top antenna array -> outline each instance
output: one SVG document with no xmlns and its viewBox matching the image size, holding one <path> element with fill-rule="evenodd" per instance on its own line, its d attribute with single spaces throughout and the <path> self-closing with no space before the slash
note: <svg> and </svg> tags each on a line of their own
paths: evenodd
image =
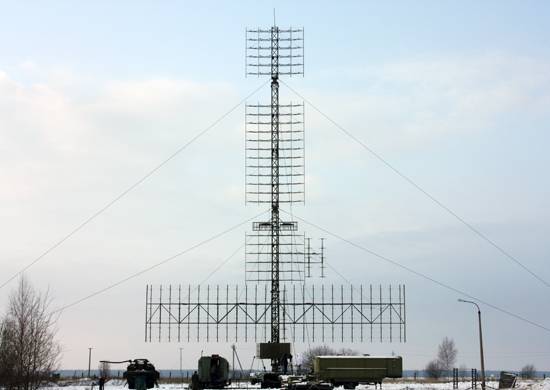
<svg viewBox="0 0 550 390">
<path fill-rule="evenodd" d="M 267 75 L 272 76 L 272 74 L 293 76 L 294 75 L 304 75 L 304 30 L 295 28 L 281 29 L 275 26 L 268 29 L 263 29 L 259 28 L 246 30 L 246 75 L 255 76 Z"/>
</svg>

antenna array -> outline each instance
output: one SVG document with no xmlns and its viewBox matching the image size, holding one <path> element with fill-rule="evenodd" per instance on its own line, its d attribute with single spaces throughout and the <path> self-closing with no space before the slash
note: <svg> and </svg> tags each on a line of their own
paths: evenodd
<svg viewBox="0 0 550 390">
<path fill-rule="evenodd" d="M 305 204 L 305 144 L 304 105 L 300 102 L 279 103 L 279 76 L 304 75 L 304 29 L 281 29 L 275 25 L 268 29 L 249 29 L 246 33 L 246 75 L 269 76 L 271 80 L 270 103 L 246 104 L 245 115 L 246 153 L 245 186 L 246 202 L 254 204 L 268 204 L 270 208 L 270 219 L 252 223 L 252 232 L 245 236 L 246 281 L 256 283 L 242 287 L 187 287 L 187 293 L 179 287 L 177 289 L 147 286 L 146 303 L 145 340 L 150 341 L 157 338 L 152 335 L 157 329 L 159 342 L 166 334 L 169 341 L 198 340 L 216 341 L 233 339 L 263 341 L 258 344 L 257 358 L 271 360 L 273 373 L 286 368 L 290 354 L 290 340 L 373 341 L 405 341 L 405 286 L 389 287 L 385 296 L 382 287 L 373 290 L 372 285 L 366 292 L 363 287 L 305 286 L 306 279 L 315 276 L 315 269 L 320 268 L 320 276 L 325 277 L 325 241 L 321 239 L 319 247 L 313 248 L 310 237 L 298 232 L 298 222 L 281 219 L 280 205 Z"/>
<path fill-rule="evenodd" d="M 297 29 L 295 28 L 281 29 L 274 26 L 269 29 L 265 29 L 259 28 L 246 30 L 246 75 L 257 76 L 262 76 L 285 75 L 289 76 L 304 75 L 304 28 Z"/>
<path fill-rule="evenodd" d="M 146 312 L 145 341 L 210 342 L 270 342 L 270 295 L 267 284 L 242 285 L 162 286 L 156 288 L 147 284 L 146 293 Z M 363 342 L 406 341 L 405 322 L 405 286 L 372 286 L 301 285 L 294 283 L 281 285 L 282 304 L 281 340 L 307 343 L 314 342 Z"/>
</svg>

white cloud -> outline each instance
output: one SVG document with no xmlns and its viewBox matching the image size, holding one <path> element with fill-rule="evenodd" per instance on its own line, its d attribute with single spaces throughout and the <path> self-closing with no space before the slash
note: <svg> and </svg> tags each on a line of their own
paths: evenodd
<svg viewBox="0 0 550 390">
<path fill-rule="evenodd" d="M 239 99 L 230 85 L 203 84 L 184 80 L 156 79 L 119 82 L 98 82 L 94 90 L 82 95 L 78 85 L 57 84 L 47 79 L 29 84 L 19 82 L 0 72 L 0 173 L 2 184 L 0 214 L 4 222 L 0 227 L 6 243 L 0 252 L 0 257 L 7 275 L 35 257 L 41 249 L 50 245 L 108 202 L 211 123 Z M 149 235 L 152 243 L 157 237 L 175 251 L 185 243 L 212 233 L 214 226 L 200 223 L 205 214 L 219 215 L 225 208 L 233 208 L 224 197 L 207 195 L 222 193 L 235 194 L 234 184 L 242 176 L 242 172 L 227 174 L 224 170 L 242 167 L 237 152 L 242 144 L 233 131 L 242 118 L 236 113 L 199 141 L 167 166 L 152 179 L 153 183 L 142 186 L 122 204 L 109 210 L 106 226 L 98 221 L 88 227 L 81 243 L 92 256 L 113 259 L 121 248 L 113 241 L 112 253 L 107 253 L 109 245 L 91 250 L 90 244 L 104 236 L 110 229 L 118 238 L 117 242 L 140 246 L 150 246 L 135 239 L 138 235 Z M 72 255 L 61 251 L 53 254 L 47 263 L 70 259 Z M 181 241 L 174 239 L 192 224 L 201 225 Z M 220 215 L 220 223 L 235 224 L 230 211 L 228 215 Z M 142 232 L 133 234 L 128 229 L 129 218 L 136 221 L 133 226 Z M 198 199 L 208 200 L 197 206 Z M 180 221 L 185 214 L 185 224 Z"/>
<path fill-rule="evenodd" d="M 426 58 L 409 61 L 379 64 L 358 69 L 342 69 L 337 72 L 354 81 L 351 88 L 344 86 L 329 94 L 316 90 L 306 91 L 305 95 L 323 111 L 359 137 L 384 149 L 423 149 L 445 137 L 463 137 L 493 129 L 498 126 L 505 125 L 511 116 L 550 116 L 547 109 L 550 98 L 550 75 L 547 71 L 550 64 L 543 60 L 500 54 L 489 54 L 480 56 L 464 56 L 436 58 Z M 316 129 L 331 126 L 313 110 L 309 108 L 308 127 Z"/>
<path fill-rule="evenodd" d="M 201 83 L 185 80 L 157 79 L 135 81 L 116 81 L 108 83 L 93 109 L 100 111 L 117 112 L 140 117 L 149 116 L 158 119 L 166 118 L 173 119 L 175 115 L 193 112 L 197 114 L 204 111 L 203 105 L 209 103 L 214 105 L 219 104 L 219 99 L 224 99 L 235 93 L 228 84 L 219 84 Z M 195 111 L 200 108 L 199 112 Z"/>
<path fill-rule="evenodd" d="M 19 67 L 26 72 L 33 73 L 40 69 L 39 68 L 37 64 L 34 62 L 30 60 L 25 60 L 19 64 Z"/>
<path fill-rule="evenodd" d="M 167 155 L 212 121 L 212 113 L 222 113 L 229 103 L 237 99 L 235 91 L 228 85 L 204 84 L 183 80 L 159 79 L 98 83 L 94 91 L 88 91 L 87 97 L 82 97 L 82 92 L 73 92 L 80 86 L 72 84 L 68 89 L 66 84 L 46 79 L 39 83 L 23 84 L 12 79 L 4 72 L 0 72 L 0 138 L 4 173 L 14 177 L 14 181 L 6 183 L 8 188 L 17 193 L 23 181 L 28 188 L 41 179 L 33 176 L 24 166 L 35 165 L 39 175 L 51 169 L 58 169 L 58 163 L 71 159 L 74 166 L 73 175 L 78 176 L 77 165 L 87 164 L 86 159 L 93 159 L 98 168 L 120 165 L 120 157 L 130 162 L 149 163 Z"/>
</svg>

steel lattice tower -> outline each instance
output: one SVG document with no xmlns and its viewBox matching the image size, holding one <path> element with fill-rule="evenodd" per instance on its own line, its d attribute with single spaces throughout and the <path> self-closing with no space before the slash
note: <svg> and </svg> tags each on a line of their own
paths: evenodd
<svg viewBox="0 0 550 390">
<path fill-rule="evenodd" d="M 247 30 L 247 73 L 253 75 L 269 75 L 271 80 L 270 119 L 269 171 L 270 185 L 269 191 L 270 197 L 270 208 L 271 214 L 269 226 L 270 246 L 270 297 L 271 329 L 270 342 L 274 345 L 280 345 L 281 339 L 281 231 L 296 230 L 297 223 L 283 223 L 280 216 L 281 174 L 281 161 L 286 161 L 292 168 L 293 164 L 293 156 L 282 156 L 280 140 L 281 134 L 281 116 L 279 98 L 279 78 L 281 67 L 284 74 L 292 75 L 303 74 L 303 29 L 291 29 L 282 30 L 275 25 L 268 30 Z M 285 114 L 288 118 L 290 137 L 283 150 L 294 150 L 292 127 L 295 121 L 292 109 L 294 105 L 290 104 L 290 112 Z M 285 184 L 291 194 L 295 191 L 294 187 L 296 175 L 283 173 L 283 177 L 291 179 Z M 265 182 L 262 182 L 260 168 L 252 180 L 259 187 L 265 188 Z M 278 364 L 278 359 L 272 358 L 272 369 L 277 372 Z M 260 105 L 257 105 L 258 111 L 258 125 L 263 122 L 259 119 Z M 256 148 L 259 154 L 261 149 L 266 150 L 265 146 Z M 286 58 L 286 62 L 280 63 L 281 57 Z M 269 73 L 263 70 L 269 66 Z M 260 166 L 260 156 L 258 155 L 258 166 Z M 261 137 L 258 131 L 258 144 Z M 288 253 L 293 254 L 292 246 Z M 249 65 L 253 71 L 248 72 Z M 286 43 L 281 48 L 281 42 Z M 293 202 L 292 195 L 289 202 Z M 296 63 L 296 59 L 302 59 Z M 264 229 L 268 225 L 264 223 Z M 264 45 L 269 42 L 269 46 Z"/>
<path fill-rule="evenodd" d="M 271 183 L 272 181 L 271 192 L 272 201 L 271 208 L 271 244 L 272 258 L 271 305 L 271 343 L 280 343 L 280 295 L 279 260 L 280 245 L 279 244 L 280 223 L 279 206 L 279 84 L 278 80 L 279 76 L 279 34 L 278 27 L 271 27 L 271 141 Z"/>
</svg>

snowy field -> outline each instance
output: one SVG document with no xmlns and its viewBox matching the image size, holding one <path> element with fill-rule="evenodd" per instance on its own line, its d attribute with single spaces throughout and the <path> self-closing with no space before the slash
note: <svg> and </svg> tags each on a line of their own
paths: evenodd
<svg viewBox="0 0 550 390">
<path fill-rule="evenodd" d="M 452 390 L 452 383 L 417 383 L 405 380 L 401 382 L 386 382 L 382 385 L 384 390 L 418 390 L 422 389 L 431 390 Z M 550 377 L 549 379 L 536 381 L 524 380 L 519 381 L 516 388 L 522 390 L 550 390 Z M 91 386 L 91 383 L 86 383 L 82 381 L 77 384 L 69 383 L 65 386 L 54 385 L 43 388 L 46 390 L 98 390 L 98 386 Z M 128 390 L 123 380 L 111 380 L 105 384 L 105 390 Z M 160 383 L 159 389 L 166 390 L 188 389 L 187 384 L 164 384 Z M 242 386 L 234 385 L 227 388 L 231 389 L 259 389 L 259 385 L 255 386 L 243 384 Z M 459 390 L 465 390 L 471 387 L 471 382 L 459 382 Z M 487 382 L 488 389 L 498 389 L 498 382 Z M 358 386 L 357 390 L 366 390 L 374 389 L 374 386 Z M 479 383 L 477 388 L 481 390 Z"/>
</svg>

